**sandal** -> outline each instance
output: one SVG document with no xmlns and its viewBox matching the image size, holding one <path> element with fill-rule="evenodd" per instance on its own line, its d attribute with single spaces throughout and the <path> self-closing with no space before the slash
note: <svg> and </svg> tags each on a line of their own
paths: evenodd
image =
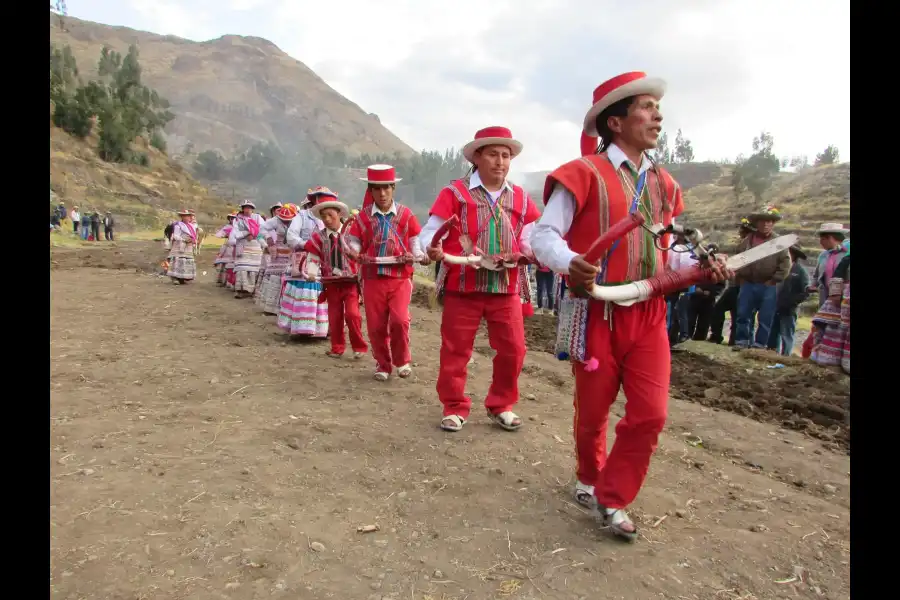
<svg viewBox="0 0 900 600">
<path fill-rule="evenodd" d="M 500 413 L 495 414 L 488 412 L 488 415 L 491 421 L 498 425 L 506 431 L 514 431 L 519 429 L 523 424 L 520 418 L 516 414 L 511 411 L 504 411 Z"/>
<path fill-rule="evenodd" d="M 325 353 L 327 357 L 335 359 L 340 359 L 343 355 L 343 353 L 339 353 L 331 351 L 328 351 Z"/>
<path fill-rule="evenodd" d="M 399 377 L 404 378 L 408 378 L 412 374 L 412 370 L 411 365 L 408 364 L 398 367 L 397 372 Z"/>
<path fill-rule="evenodd" d="M 354 352 L 353 354 L 353 358 L 357 360 L 363 358 L 366 354 L 366 352 Z"/>
<path fill-rule="evenodd" d="M 374 373 L 374 380 L 383 382 L 388 380 L 389 376 L 389 374 L 385 372 L 379 372 L 381 371 Z"/>
<path fill-rule="evenodd" d="M 596 499 L 594 495 L 594 486 L 590 486 L 577 481 L 574 490 L 574 499 L 579 505 L 592 510 L 596 509 Z"/>
<path fill-rule="evenodd" d="M 624 509 L 609 509 L 598 505 L 597 508 L 604 526 L 610 529 L 613 534 L 629 542 L 634 542 L 638 536 L 637 528 Z M 630 531 L 623 526 L 630 526 Z"/>
<path fill-rule="evenodd" d="M 466 423 L 466 420 L 458 415 L 449 415 L 442 418 L 440 425 L 442 430 L 450 432 L 457 432 L 461 430 Z"/>
</svg>

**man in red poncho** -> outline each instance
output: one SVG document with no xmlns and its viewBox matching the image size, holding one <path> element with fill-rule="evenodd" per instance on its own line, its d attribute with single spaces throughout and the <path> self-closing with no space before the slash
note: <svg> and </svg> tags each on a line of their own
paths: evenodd
<svg viewBox="0 0 900 600">
<path fill-rule="evenodd" d="M 413 263 L 427 261 L 419 245 L 420 224 L 409 208 L 394 201 L 395 184 L 402 180 L 396 177 L 395 169 L 388 165 L 370 165 L 367 170 L 367 176 L 364 180 L 368 185 L 362 210 L 349 227 L 346 238 L 349 247 L 359 261 L 361 268 L 364 303 L 369 341 L 376 364 L 374 379 L 386 382 L 395 366 L 400 378 L 407 378 L 412 374 L 411 355 L 409 347 L 410 305 L 413 288 Z"/>
<path fill-rule="evenodd" d="M 512 410 L 519 399 L 518 380 L 526 351 L 520 286 L 528 284 L 518 263 L 520 254 L 527 259 L 532 256 L 528 240 L 533 223 L 540 217 L 540 212 L 525 191 L 507 180 L 511 160 L 521 152 L 522 144 L 513 138 L 509 129 L 502 127 L 488 127 L 477 132 L 474 139 L 463 148 L 463 154 L 475 167 L 469 176 L 454 181 L 440 192 L 431 209 L 429 220 L 420 239 L 423 245 L 429 245 L 437 229 L 453 216 L 459 217 L 459 226 L 452 228 L 440 245 L 428 250 L 430 260 L 442 261 L 445 251 L 452 255 L 471 255 L 476 247 L 489 257 L 512 256 L 512 269 L 500 263 L 494 269 L 442 263 L 436 284 L 444 299 L 441 332 L 440 370 L 436 388 L 444 409 L 441 428 L 447 431 L 460 431 L 468 418 L 472 402 L 465 394 L 468 362 L 472 354 L 475 337 L 483 317 L 487 323 L 490 346 L 495 349 L 492 383 L 484 402 L 489 418 L 503 429 L 512 431 L 521 427 L 522 421 Z"/>
<path fill-rule="evenodd" d="M 655 246 L 653 236 L 643 228 L 634 229 L 609 250 L 599 266 L 585 262 L 583 255 L 595 240 L 631 212 L 641 211 L 648 224 L 668 224 L 683 211 L 682 191 L 671 176 L 652 162 L 645 152 L 656 147 L 662 120 L 659 105 L 666 83 L 637 71 L 616 77 L 600 85 L 594 92 L 593 103 L 583 122 L 582 157 L 565 164 L 548 175 L 544 191 L 545 210 L 530 239 L 537 261 L 566 276 L 568 287 L 581 295 L 593 285 L 611 285 L 645 279 L 666 269 L 666 255 Z M 573 362 L 577 481 L 574 496 L 579 503 L 597 509 L 611 532 L 630 541 L 637 537 L 637 529 L 624 510 L 636 497 L 646 476 L 649 463 L 666 420 L 670 373 L 670 353 L 666 327 L 666 302 L 661 296 L 626 306 L 573 296 L 568 292 L 561 298 L 559 332 L 576 340 L 571 347 L 584 349 L 584 358 Z M 606 446 L 609 412 L 621 386 L 626 396 L 625 416 L 616 425 L 616 442 L 607 458 Z M 583 303 L 580 310 L 567 310 L 563 303 Z M 713 267 L 717 278 L 725 276 L 721 267 Z M 668 247 L 668 239 L 662 239 L 661 247 Z"/>
</svg>

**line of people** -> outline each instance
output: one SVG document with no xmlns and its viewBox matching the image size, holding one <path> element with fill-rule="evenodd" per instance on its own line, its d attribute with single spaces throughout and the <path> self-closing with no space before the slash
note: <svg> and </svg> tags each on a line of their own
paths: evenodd
<svg viewBox="0 0 900 600">
<path fill-rule="evenodd" d="M 83 241 L 101 241 L 101 226 L 103 230 L 103 239 L 107 241 L 114 241 L 115 219 L 109 210 L 104 215 L 99 211 L 86 211 L 80 214 L 78 206 L 74 206 L 70 213 L 67 209 L 64 202 L 60 202 L 53 210 L 50 216 L 50 222 L 51 230 L 60 229 L 66 221 L 70 221 L 73 232 L 76 236 L 80 236 Z"/>
<path fill-rule="evenodd" d="M 439 262 L 435 290 L 443 304 L 437 396 L 443 407 L 439 426 L 450 433 L 462 430 L 471 416 L 472 398 L 466 394 L 467 370 L 480 324 L 486 320 L 489 342 L 494 351 L 492 378 L 483 402 L 489 420 L 504 430 L 517 431 L 524 423 L 515 410 L 519 397 L 518 381 L 526 354 L 524 318 L 532 299 L 524 264 L 537 263 L 559 276 L 554 309 L 559 313 L 557 346 L 567 348 L 558 358 L 571 361 L 575 381 L 573 430 L 577 463 L 574 499 L 600 516 L 604 526 L 618 537 L 634 541 L 639 532 L 626 511 L 641 489 L 666 419 L 671 368 L 664 298 L 624 304 L 594 300 L 585 293 L 592 287 L 635 282 L 665 273 L 669 235 L 658 238 L 639 227 L 626 235 L 595 265 L 584 258 L 596 239 L 638 210 L 647 222 L 669 225 L 684 209 L 681 189 L 667 171 L 654 163 L 646 152 L 656 146 L 662 120 L 659 104 L 667 84 L 639 71 L 616 76 L 597 87 L 583 126 L 580 156 L 552 171 L 545 182 L 543 215 L 525 191 L 507 179 L 510 163 L 524 148 L 506 127 L 480 129 L 462 151 L 473 167 L 467 176 L 452 182 L 438 194 L 423 228 L 409 209 L 393 200 L 397 175 L 389 165 L 371 165 L 367 171 L 367 189 L 360 212 L 350 219 L 347 207 L 327 188 L 311 189 L 301 206 L 284 205 L 264 222 L 248 200 L 217 234 L 228 239 L 216 260 L 220 284 L 244 299 L 260 290 L 260 306 L 268 313 L 278 305 L 278 324 L 287 332 L 322 337 L 326 322 L 332 342 L 328 355 L 339 359 L 344 353 L 344 328 L 349 325 L 354 358 L 364 352 L 356 317 L 361 296 L 377 381 L 387 381 L 395 371 L 402 380 L 413 374 L 409 337 L 413 265 Z M 606 452 L 610 407 L 623 389 L 627 400 L 612 449 Z M 709 274 L 717 283 L 734 277 L 719 261 L 708 262 Z M 183 217 L 178 235 L 191 239 L 191 229 Z"/>
</svg>

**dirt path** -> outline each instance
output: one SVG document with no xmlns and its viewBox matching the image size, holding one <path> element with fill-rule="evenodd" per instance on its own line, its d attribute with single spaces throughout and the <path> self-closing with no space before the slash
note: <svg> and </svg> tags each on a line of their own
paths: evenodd
<svg viewBox="0 0 900 600">
<path fill-rule="evenodd" d="M 434 394 L 440 314 L 418 306 L 413 311 L 414 378 L 377 384 L 371 380 L 372 361 L 336 361 L 323 357 L 324 344 L 284 343 L 273 322 L 212 284 L 212 269 L 194 285 L 179 288 L 147 273 L 162 257 L 159 245 L 133 243 L 91 251 L 55 251 L 51 259 L 51 598 L 305 598 L 426 600 L 585 598 L 743 600 L 777 598 L 849 598 L 849 458 L 832 443 L 692 402 L 673 399 L 668 424 L 647 483 L 632 512 L 642 526 L 643 538 L 630 547 L 608 537 L 572 502 L 571 381 L 565 364 L 542 352 L 530 352 L 522 379 L 524 429 L 512 435 L 493 428 L 476 411 L 463 433 L 448 436 L 436 427 L 441 412 Z M 468 386 L 474 397 L 482 397 L 491 378 L 488 342 L 480 339 Z M 105 324 L 105 334 L 79 326 L 86 316 Z M 357 533 L 365 525 L 379 525 L 376 533 Z M 699 435 L 702 447 L 688 444 Z"/>
</svg>

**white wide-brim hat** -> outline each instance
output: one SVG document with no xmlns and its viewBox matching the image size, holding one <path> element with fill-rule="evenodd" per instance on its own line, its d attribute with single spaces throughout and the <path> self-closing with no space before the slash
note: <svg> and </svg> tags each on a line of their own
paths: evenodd
<svg viewBox="0 0 900 600">
<path fill-rule="evenodd" d="M 586 114 L 583 123 L 583 132 L 590 136 L 599 136 L 596 126 L 596 119 L 606 108 L 619 101 L 632 96 L 647 95 L 660 99 L 664 96 L 667 86 L 665 81 L 659 78 L 652 78 L 641 72 L 630 72 L 615 77 L 605 82 L 596 88 L 593 95 L 593 104 Z"/>
<path fill-rule="evenodd" d="M 310 214 L 321 221 L 321 211 L 325 209 L 331 208 L 339 210 L 342 218 L 349 218 L 349 208 L 345 203 L 338 201 L 326 201 L 319 203 L 309 209 Z"/>
<path fill-rule="evenodd" d="M 844 235 L 849 234 L 850 230 L 846 228 L 845 229 L 841 223 L 835 223 L 824 223 L 820 226 L 816 232 L 817 235 L 830 234 L 842 234 Z"/>
</svg>

